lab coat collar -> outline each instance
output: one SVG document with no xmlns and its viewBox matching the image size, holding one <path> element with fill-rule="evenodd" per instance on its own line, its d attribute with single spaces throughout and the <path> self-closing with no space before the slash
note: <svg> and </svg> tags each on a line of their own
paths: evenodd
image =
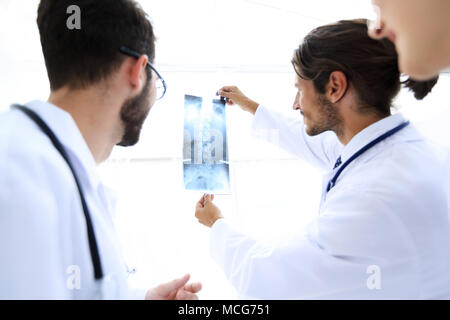
<svg viewBox="0 0 450 320">
<path fill-rule="evenodd" d="M 402 114 L 395 114 L 382 119 L 372 124 L 364 129 L 354 136 L 348 144 L 344 148 L 341 154 L 342 163 L 346 162 L 349 158 L 359 150 L 369 143 L 388 131 L 405 122 L 406 120 Z"/>
<path fill-rule="evenodd" d="M 27 107 L 34 111 L 43 119 L 67 150 L 79 161 L 86 172 L 88 182 L 90 183 L 93 190 L 97 190 L 100 184 L 100 180 L 97 174 L 97 166 L 94 158 L 78 127 L 70 114 L 62 109 L 50 103 L 37 100 L 26 103 Z"/>
</svg>

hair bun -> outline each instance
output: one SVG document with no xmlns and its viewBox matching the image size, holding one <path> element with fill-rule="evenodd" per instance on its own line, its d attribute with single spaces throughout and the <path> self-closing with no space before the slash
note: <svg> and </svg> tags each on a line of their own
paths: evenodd
<svg viewBox="0 0 450 320">
<path fill-rule="evenodd" d="M 417 81 L 413 79 L 409 78 L 406 80 L 402 82 L 403 86 L 414 92 L 414 95 L 416 99 L 421 100 L 425 98 L 432 90 L 433 88 L 436 84 L 439 78 L 439 76 L 436 77 L 426 81 Z"/>
</svg>

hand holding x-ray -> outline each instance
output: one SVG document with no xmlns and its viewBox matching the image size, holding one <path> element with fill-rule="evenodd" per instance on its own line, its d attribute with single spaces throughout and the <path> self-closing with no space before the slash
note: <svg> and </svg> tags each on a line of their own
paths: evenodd
<svg viewBox="0 0 450 320">
<path fill-rule="evenodd" d="M 258 103 L 250 99 L 245 95 L 242 92 L 238 87 L 234 86 L 226 86 L 221 88 L 218 92 L 219 95 L 225 98 L 227 105 L 232 105 L 237 104 L 242 109 L 251 113 L 254 115 L 259 105 Z"/>
<path fill-rule="evenodd" d="M 198 219 L 200 223 L 208 227 L 212 227 L 213 224 L 219 219 L 223 218 L 220 209 L 213 203 L 214 195 L 205 194 L 201 198 L 196 205 L 195 217 Z"/>
</svg>

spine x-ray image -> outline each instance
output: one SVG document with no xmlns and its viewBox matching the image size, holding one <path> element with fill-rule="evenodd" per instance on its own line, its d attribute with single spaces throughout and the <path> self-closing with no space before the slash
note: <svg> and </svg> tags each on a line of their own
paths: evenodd
<svg viewBox="0 0 450 320">
<path fill-rule="evenodd" d="M 185 95 L 184 114 L 184 131 L 183 162 L 184 184 L 186 190 L 195 190 L 220 194 L 230 194 L 229 170 L 225 106 L 225 102 L 220 99 L 215 99 L 207 100 L 200 97 Z"/>
</svg>

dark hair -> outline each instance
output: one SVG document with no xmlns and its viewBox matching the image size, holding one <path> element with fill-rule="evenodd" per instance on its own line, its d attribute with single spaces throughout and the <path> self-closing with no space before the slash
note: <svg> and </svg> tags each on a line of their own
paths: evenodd
<svg viewBox="0 0 450 320">
<path fill-rule="evenodd" d="M 126 46 L 142 54 L 147 54 L 152 63 L 155 55 L 155 39 L 151 22 L 140 6 L 134 0 L 41 0 L 38 9 L 37 22 L 40 34 L 40 38 L 51 89 L 56 90 L 64 86 L 68 86 L 72 89 L 84 88 L 107 78 L 120 67 L 126 57 L 118 51 L 121 46 Z M 67 13 L 68 9 L 72 4 L 80 7 L 81 17 L 81 28 L 70 30 L 67 26 L 67 21 L 71 15 Z M 152 72 L 147 71 L 149 80 Z"/>
<path fill-rule="evenodd" d="M 367 20 L 358 19 L 356 20 L 346 20 L 316 28 L 305 37 L 303 42 L 295 52 L 292 63 L 298 76 L 306 80 L 312 80 L 319 93 L 324 94 L 326 85 L 329 81 L 330 74 L 334 71 L 341 71 L 347 76 L 348 86 L 352 85 L 356 90 L 361 107 L 360 112 L 375 111 L 383 115 L 389 114 L 393 99 L 399 92 L 402 84 L 414 92 L 417 99 L 422 99 L 430 92 L 437 81 L 438 77 L 428 81 L 420 82 L 411 79 L 401 82 L 400 78 L 401 74 L 398 67 L 398 58 L 394 44 L 389 39 L 376 40 L 369 38 L 368 33 Z"/>
</svg>

